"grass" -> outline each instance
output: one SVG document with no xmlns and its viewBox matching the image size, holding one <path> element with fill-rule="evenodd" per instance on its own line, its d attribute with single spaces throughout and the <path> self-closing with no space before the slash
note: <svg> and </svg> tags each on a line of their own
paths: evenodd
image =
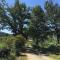
<svg viewBox="0 0 60 60">
<path fill-rule="evenodd" d="M 14 60 L 27 60 L 27 56 L 23 55 L 25 56 L 21 55 L 23 56 L 16 57 L 18 58 Z M 8 60 L 7 58 L 0 58 L 0 60 Z M 12 60 L 10 58 L 9 60 Z"/>
<path fill-rule="evenodd" d="M 7 45 L 4 43 L 0 43 L 0 49 L 2 49 L 6 47 Z"/>
<path fill-rule="evenodd" d="M 27 60 L 27 56 L 20 56 L 15 59 L 17 60 Z"/>
<path fill-rule="evenodd" d="M 60 60 L 60 55 L 58 55 L 50 54 L 49 56 L 53 58 L 55 60 Z"/>
<path fill-rule="evenodd" d="M 21 55 L 20 60 L 27 60 L 27 56 L 22 56 Z"/>
<path fill-rule="evenodd" d="M 9 60 L 5 58 L 4 58 L 0 58 L 0 60 Z"/>
</svg>

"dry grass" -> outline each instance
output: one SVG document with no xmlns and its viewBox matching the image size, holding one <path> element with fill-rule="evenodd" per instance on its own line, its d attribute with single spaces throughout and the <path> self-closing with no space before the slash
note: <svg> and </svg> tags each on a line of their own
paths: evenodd
<svg viewBox="0 0 60 60">
<path fill-rule="evenodd" d="M 56 60 L 60 60 L 60 55 L 51 55 L 49 56 Z"/>
</svg>

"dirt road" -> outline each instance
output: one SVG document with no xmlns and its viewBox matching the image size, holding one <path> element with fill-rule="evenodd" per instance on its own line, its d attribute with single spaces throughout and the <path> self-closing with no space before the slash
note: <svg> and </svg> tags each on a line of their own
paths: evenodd
<svg viewBox="0 0 60 60">
<path fill-rule="evenodd" d="M 28 53 L 26 54 L 27 56 L 27 60 L 55 60 L 47 56 L 41 55 L 38 56 L 38 55 Z"/>
<path fill-rule="evenodd" d="M 27 53 L 25 54 L 27 57 L 27 60 L 54 60 L 56 60 L 52 58 L 41 54 L 42 55 L 36 55 L 31 53 Z M 26 60 L 26 59 L 21 59 L 21 57 L 19 57 L 15 60 Z"/>
</svg>

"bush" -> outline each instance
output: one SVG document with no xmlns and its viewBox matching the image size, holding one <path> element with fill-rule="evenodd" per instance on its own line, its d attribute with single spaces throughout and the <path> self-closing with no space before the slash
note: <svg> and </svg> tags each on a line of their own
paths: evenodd
<svg viewBox="0 0 60 60">
<path fill-rule="evenodd" d="M 10 55 L 10 49 L 7 48 L 7 43 L 6 45 L 3 41 L 1 44 L 0 42 L 0 59 L 2 57 L 6 57 Z"/>
<path fill-rule="evenodd" d="M 16 46 L 16 51 L 17 55 L 20 55 L 20 52 L 25 52 L 25 47 L 26 39 L 21 35 L 17 35 L 16 37 L 15 48 Z"/>
<path fill-rule="evenodd" d="M 0 50 L 4 48 L 7 48 L 7 45 L 4 43 L 0 43 Z"/>
<path fill-rule="evenodd" d="M 12 50 L 10 51 L 10 55 L 14 55 L 15 57 L 16 53 L 18 54 L 19 53 L 20 55 L 20 52 L 24 52 L 25 51 L 24 47 L 25 48 L 26 39 L 21 35 L 16 35 L 18 36 L 10 36 L 0 37 L 0 41 L 1 45 L 0 43 L 0 48 L 4 49 L 4 48 Z"/>
</svg>

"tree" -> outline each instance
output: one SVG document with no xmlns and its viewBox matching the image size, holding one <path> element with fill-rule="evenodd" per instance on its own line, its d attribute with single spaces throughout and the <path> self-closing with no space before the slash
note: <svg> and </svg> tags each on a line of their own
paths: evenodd
<svg viewBox="0 0 60 60">
<path fill-rule="evenodd" d="M 25 19 L 29 19 L 30 18 L 30 14 L 28 9 L 25 4 L 22 3 L 21 5 L 19 2 L 19 0 L 15 0 L 15 3 L 13 7 L 10 7 L 6 6 L 7 8 L 3 11 L 6 11 L 4 15 L 5 16 L 1 18 L 3 18 L 2 22 L 3 20 L 3 24 L 6 24 L 5 25 L 5 27 L 9 28 L 13 33 L 15 35 L 19 34 L 23 34 L 23 29 L 24 21 Z M 3 25 L 3 26 L 4 26 L 4 25 Z"/>
<path fill-rule="evenodd" d="M 3 28 L 5 24 L 3 23 L 4 21 L 5 16 L 6 12 L 4 6 L 5 0 L 0 0 L 0 29 L 4 29 Z"/>
<path fill-rule="evenodd" d="M 29 18 L 29 14 L 27 10 L 27 8 L 25 4 L 21 4 L 20 5 L 19 0 L 16 0 L 16 2 L 14 6 L 14 7 L 9 9 L 10 11 L 10 12 L 12 19 L 12 24 L 10 25 L 12 30 L 14 34 L 23 34 L 23 24 L 25 23 L 23 23 L 25 19 L 28 19 Z"/>
<path fill-rule="evenodd" d="M 46 11 L 46 15 L 47 15 L 49 20 L 50 20 L 51 23 L 55 25 L 55 29 L 54 27 L 56 33 L 58 44 L 59 42 L 60 32 L 60 28 L 58 28 L 58 27 L 60 23 L 59 24 L 60 20 L 59 22 L 60 18 L 60 6 L 58 4 L 54 4 L 52 0 L 48 0 L 47 2 L 46 0 L 45 7 Z"/>
<path fill-rule="evenodd" d="M 45 18 L 44 20 L 45 15 L 43 9 L 42 10 L 41 6 L 37 6 L 33 8 L 31 15 L 32 17 L 30 23 L 30 28 L 29 29 L 30 35 L 33 39 L 37 47 L 39 45 L 39 41 L 40 43 L 42 41 L 43 43 L 44 39 L 43 37 L 45 37 L 45 24 L 44 26 L 45 22 Z"/>
</svg>

